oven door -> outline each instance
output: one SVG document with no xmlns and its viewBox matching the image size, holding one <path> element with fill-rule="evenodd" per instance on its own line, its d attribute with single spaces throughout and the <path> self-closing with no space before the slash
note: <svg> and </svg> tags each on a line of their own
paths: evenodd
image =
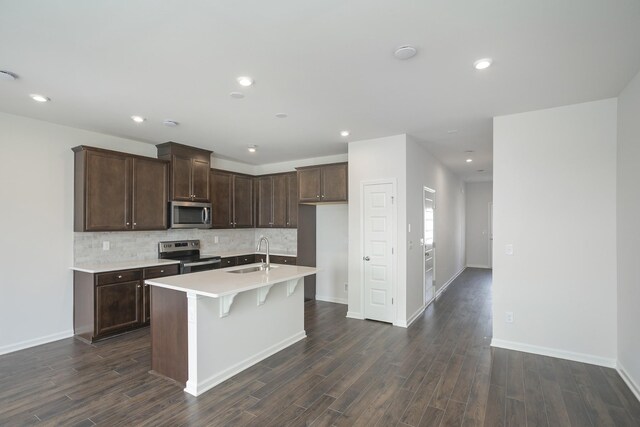
<svg viewBox="0 0 640 427">
<path fill-rule="evenodd" d="M 214 259 L 210 259 L 199 261 L 190 262 L 186 262 L 181 265 L 181 274 L 193 273 L 195 272 L 211 270 L 220 268 L 221 264 L 221 258 L 216 258 Z"/>
</svg>

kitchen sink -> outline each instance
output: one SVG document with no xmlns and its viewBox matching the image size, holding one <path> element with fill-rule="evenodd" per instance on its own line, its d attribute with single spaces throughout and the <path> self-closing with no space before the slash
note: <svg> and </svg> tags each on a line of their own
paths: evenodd
<svg viewBox="0 0 640 427">
<path fill-rule="evenodd" d="M 255 272 L 264 271 L 268 271 L 264 265 L 259 265 L 261 266 L 255 266 L 239 269 L 227 271 L 227 273 L 240 274 L 250 273 Z M 277 268 L 277 266 L 271 265 L 270 268 L 271 269 Z"/>
</svg>

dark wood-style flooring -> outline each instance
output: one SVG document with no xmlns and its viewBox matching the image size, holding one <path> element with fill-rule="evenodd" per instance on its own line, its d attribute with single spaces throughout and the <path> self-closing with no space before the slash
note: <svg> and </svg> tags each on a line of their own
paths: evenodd
<svg viewBox="0 0 640 427">
<path fill-rule="evenodd" d="M 461 426 L 640 426 L 640 405 L 615 370 L 547 357 L 491 348 L 491 272 L 486 270 L 467 269 L 441 298 L 435 303 L 407 330 L 376 322 L 345 319 L 346 306 L 320 302 L 306 302 L 306 330 L 309 338 L 269 358 L 197 398 L 184 393 L 178 385 L 150 374 L 150 346 L 148 329 L 90 345 L 70 338 L 6 355 L 0 357 L 0 426 L 40 424 L 59 426 L 185 425 L 318 426 Z"/>
</svg>

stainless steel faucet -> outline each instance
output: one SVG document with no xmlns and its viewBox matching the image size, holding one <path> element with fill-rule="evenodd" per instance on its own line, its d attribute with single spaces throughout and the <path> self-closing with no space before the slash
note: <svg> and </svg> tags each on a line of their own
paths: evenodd
<svg viewBox="0 0 640 427">
<path fill-rule="evenodd" d="M 269 246 L 269 242 L 267 238 L 263 236 L 259 239 L 256 250 L 258 253 L 261 249 L 261 245 L 262 241 L 266 241 L 266 263 L 264 269 L 268 271 L 269 269 L 270 271 L 270 263 Z"/>
</svg>

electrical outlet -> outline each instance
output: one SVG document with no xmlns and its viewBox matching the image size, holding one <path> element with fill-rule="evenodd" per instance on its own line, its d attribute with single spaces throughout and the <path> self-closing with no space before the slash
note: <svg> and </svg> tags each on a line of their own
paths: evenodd
<svg viewBox="0 0 640 427">
<path fill-rule="evenodd" d="M 513 323 L 514 321 L 514 316 L 513 312 L 505 312 L 505 322 L 508 323 Z"/>
<path fill-rule="evenodd" d="M 103 241 L 102 243 L 102 247 L 103 251 L 109 251 L 110 249 L 110 242 L 108 241 Z"/>
<path fill-rule="evenodd" d="M 218 236 L 214 236 L 214 243 L 217 244 L 219 243 L 219 238 Z"/>
<path fill-rule="evenodd" d="M 344 286 L 344 291 L 347 292 L 348 292 L 348 283 L 345 283 Z"/>
<path fill-rule="evenodd" d="M 513 244 L 506 244 L 505 247 L 505 254 L 508 255 L 513 255 L 514 253 L 514 251 Z"/>
</svg>

